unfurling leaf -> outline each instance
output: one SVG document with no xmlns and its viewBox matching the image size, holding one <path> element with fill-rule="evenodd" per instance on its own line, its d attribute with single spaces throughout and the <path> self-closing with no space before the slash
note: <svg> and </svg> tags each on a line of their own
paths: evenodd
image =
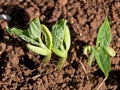
<svg viewBox="0 0 120 90">
<path fill-rule="evenodd" d="M 70 47 L 71 42 L 70 33 L 68 26 L 66 25 L 67 21 L 63 19 L 62 19 L 59 21 L 54 25 L 53 25 L 52 30 L 51 34 L 52 32 L 53 43 L 52 50 L 56 55 L 60 57 L 60 59 L 57 66 L 59 67 L 57 68 L 62 68 L 63 64 L 66 60 L 68 51 Z"/>
<path fill-rule="evenodd" d="M 71 41 L 70 32 L 68 27 L 65 23 L 64 28 L 65 32 L 64 39 L 66 50 L 67 52 L 69 50 L 71 43 Z"/>
<path fill-rule="evenodd" d="M 61 48 L 59 47 L 63 44 L 64 34 L 64 28 L 59 25 L 60 24 L 56 24 L 52 27 L 52 31 L 51 34 L 52 32 L 53 44 L 53 49 L 54 47 L 57 48 Z"/>
<path fill-rule="evenodd" d="M 106 48 L 106 49 L 109 55 L 113 57 L 116 55 L 116 54 L 113 48 L 109 47 Z"/>
<path fill-rule="evenodd" d="M 48 28 L 43 24 L 41 24 L 42 30 L 43 35 L 44 33 L 46 45 L 48 48 L 49 49 L 51 49 L 52 45 L 52 37 L 50 32 Z"/>
<path fill-rule="evenodd" d="M 91 46 L 87 46 L 83 49 L 85 50 L 83 51 L 86 56 L 88 56 L 88 54 L 92 52 L 92 47 Z"/>
</svg>

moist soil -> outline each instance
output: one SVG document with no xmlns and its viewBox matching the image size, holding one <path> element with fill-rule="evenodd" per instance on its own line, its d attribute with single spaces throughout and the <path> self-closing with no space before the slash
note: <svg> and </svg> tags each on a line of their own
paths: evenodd
<svg viewBox="0 0 120 90">
<path fill-rule="evenodd" d="M 107 15 L 110 22 L 112 37 L 112 41 L 110 45 L 116 52 L 116 56 L 110 58 L 111 62 L 111 70 L 108 78 L 103 84 L 99 90 L 120 90 L 120 1 L 118 0 L 0 0 L 0 12 L 11 16 L 11 21 L 7 21 L 0 19 L 0 90 L 96 90 L 103 80 L 104 79 L 104 75 L 99 68 L 96 62 L 94 61 L 91 68 L 87 63 L 87 57 L 83 53 L 83 48 L 87 45 L 94 46 L 98 30 L 100 26 L 104 20 Z M 42 60 L 42 56 L 36 54 L 26 48 L 26 43 L 15 35 L 11 35 L 6 31 L 5 27 L 7 26 L 11 27 L 15 27 L 23 29 L 27 28 L 31 20 L 36 17 L 39 17 L 42 23 L 46 25 L 51 30 L 52 25 L 56 22 L 62 18 L 68 19 L 68 25 L 70 29 L 71 37 L 71 45 L 70 49 L 68 53 L 68 57 L 61 70 L 57 69 L 56 64 L 59 58 L 53 54 L 51 59 L 48 64 L 43 64 L 41 60 Z"/>
</svg>

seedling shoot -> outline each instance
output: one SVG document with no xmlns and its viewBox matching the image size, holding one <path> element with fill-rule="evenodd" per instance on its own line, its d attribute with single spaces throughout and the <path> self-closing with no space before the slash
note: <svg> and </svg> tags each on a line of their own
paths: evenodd
<svg viewBox="0 0 120 90">
<path fill-rule="evenodd" d="M 11 28 L 7 27 L 7 30 L 8 32 L 16 35 L 28 43 L 26 44 L 27 48 L 38 54 L 45 56 L 43 60 L 43 62 L 48 63 L 51 58 L 51 53 L 52 41 L 52 37 L 50 32 L 46 26 L 42 24 L 40 24 L 39 18 L 34 18 L 36 19 L 33 19 L 29 26 L 27 30 L 23 30 L 16 28 Z M 43 34 L 45 39 L 45 45 L 43 42 L 41 38 L 41 34 Z"/>
<path fill-rule="evenodd" d="M 115 56 L 115 52 L 113 48 L 112 50 L 111 46 L 110 48 L 109 45 L 112 39 L 112 37 L 110 29 L 110 25 L 107 17 L 106 17 L 103 24 L 100 26 L 98 33 L 96 42 L 96 46 L 95 47 L 87 46 L 84 48 L 84 54 L 86 55 L 90 54 L 89 58 L 88 59 L 88 64 L 91 66 L 93 59 L 94 58 L 95 58 L 98 64 L 98 65 L 104 74 L 106 78 L 109 76 L 110 69 L 111 67 L 110 56 Z"/>
</svg>

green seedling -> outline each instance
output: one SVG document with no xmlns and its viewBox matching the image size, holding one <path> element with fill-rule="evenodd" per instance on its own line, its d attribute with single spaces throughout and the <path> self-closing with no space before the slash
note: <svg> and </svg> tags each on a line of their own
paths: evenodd
<svg viewBox="0 0 120 90">
<path fill-rule="evenodd" d="M 47 61 L 48 63 L 51 57 L 52 40 L 52 37 L 50 32 L 46 26 L 42 24 L 40 24 L 39 18 L 34 18 L 36 19 L 33 19 L 29 26 L 27 30 L 23 30 L 15 28 L 11 28 L 7 27 L 7 31 L 12 34 L 14 34 L 21 38 L 22 39 L 27 42 L 26 47 L 27 45 L 27 48 L 38 54 L 45 56 L 43 59 L 43 62 L 47 63 Z M 45 41 L 45 45 L 43 42 L 41 38 L 42 38 L 42 34 L 43 34 Z"/>
<path fill-rule="evenodd" d="M 110 56 L 115 56 L 115 52 L 113 48 L 112 50 L 111 46 L 110 48 L 109 45 L 112 39 L 112 37 L 110 29 L 110 25 L 107 17 L 106 17 L 103 24 L 101 25 L 99 29 L 97 38 L 96 42 L 96 46 L 95 47 L 87 46 L 84 48 L 84 54 L 87 55 L 89 54 L 90 55 L 88 59 L 88 64 L 91 66 L 93 59 L 95 58 L 98 64 L 98 65 L 104 74 L 106 78 L 109 76 L 110 69 L 111 67 Z"/>
<path fill-rule="evenodd" d="M 54 25 L 53 25 L 52 29 L 52 33 L 51 31 L 52 35 L 53 43 L 52 50 L 56 55 L 60 57 L 60 61 L 59 59 L 57 66 L 60 70 L 61 69 L 63 65 L 67 58 L 67 54 L 70 47 L 71 42 L 69 29 L 67 25 L 66 26 L 67 21 L 63 19 L 62 19 L 59 21 Z"/>
</svg>

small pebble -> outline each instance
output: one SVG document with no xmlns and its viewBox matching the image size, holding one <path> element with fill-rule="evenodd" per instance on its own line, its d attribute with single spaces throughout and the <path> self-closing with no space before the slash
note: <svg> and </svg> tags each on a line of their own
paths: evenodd
<svg viewBox="0 0 120 90">
<path fill-rule="evenodd" d="M 5 21 L 10 21 L 11 19 L 12 18 L 8 15 L 4 14 L 0 14 L 0 19 L 7 20 Z"/>
</svg>

